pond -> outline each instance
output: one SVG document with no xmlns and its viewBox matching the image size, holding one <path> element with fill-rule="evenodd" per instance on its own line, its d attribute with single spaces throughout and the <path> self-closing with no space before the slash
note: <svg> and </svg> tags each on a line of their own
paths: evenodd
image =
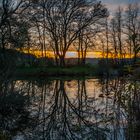
<svg viewBox="0 0 140 140">
<path fill-rule="evenodd" d="M 120 77 L 122 78 L 115 78 L 111 79 L 107 78 L 96 78 L 76 80 L 49 80 L 45 79 L 39 80 L 9 80 L 1 81 L 0 88 L 0 139 L 5 140 L 139 140 L 140 138 L 140 81 L 134 81 L 130 80 Z"/>
</svg>

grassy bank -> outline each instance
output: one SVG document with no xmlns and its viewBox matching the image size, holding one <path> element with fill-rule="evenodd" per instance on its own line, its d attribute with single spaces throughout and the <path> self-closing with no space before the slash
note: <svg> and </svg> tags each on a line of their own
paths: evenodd
<svg viewBox="0 0 140 140">
<path fill-rule="evenodd" d="M 15 70 L 14 76 L 23 77 L 82 77 L 89 76 L 87 77 L 94 76 L 118 76 L 129 75 L 133 75 L 137 73 L 139 73 L 139 64 L 138 67 L 133 66 L 135 65 L 129 66 L 131 65 L 126 65 L 119 67 L 113 67 L 105 65 L 88 65 L 82 66 L 78 65 L 76 66 L 59 67 L 55 66 L 37 66 L 31 67 L 27 66 L 21 67 L 17 67 Z"/>
<path fill-rule="evenodd" d="M 70 67 L 20 67 L 16 69 L 15 74 L 17 76 L 56 76 L 54 77 L 61 76 L 93 76 L 97 75 L 97 69 L 95 67 L 91 66 L 72 66 Z"/>
</svg>

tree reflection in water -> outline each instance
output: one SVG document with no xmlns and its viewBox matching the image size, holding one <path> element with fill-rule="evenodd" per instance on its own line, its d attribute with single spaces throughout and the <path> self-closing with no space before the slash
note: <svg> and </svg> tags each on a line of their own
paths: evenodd
<svg viewBox="0 0 140 140">
<path fill-rule="evenodd" d="M 16 134 L 17 131 L 24 131 L 28 124 L 29 124 L 29 120 L 28 115 L 29 117 L 29 113 L 26 109 L 27 105 L 28 105 L 27 101 L 28 97 L 23 91 L 19 90 L 15 90 L 15 82 L 13 81 L 2 81 L 1 79 L 0 84 L 0 139 L 3 140 L 9 140 L 10 138 L 11 137 Z"/>
<path fill-rule="evenodd" d="M 35 139 L 40 140 L 44 139 L 45 140 L 93 140 L 137 140 L 140 138 L 139 134 L 140 122 L 140 97 L 139 93 L 140 89 L 140 82 L 136 81 L 131 81 L 127 79 L 121 78 L 114 79 L 98 79 L 76 80 L 69 81 L 67 80 L 57 80 L 49 81 L 45 80 L 33 81 L 17 80 L 9 82 L 0 87 L 1 88 L 0 109 L 0 129 L 2 133 L 6 133 L 14 139 L 21 138 L 27 140 L 33 140 Z"/>
<path fill-rule="evenodd" d="M 122 135 L 124 135 L 123 138 L 125 140 L 136 140 L 140 139 L 140 82 L 138 81 L 134 81 L 122 78 L 119 78 L 111 80 L 107 79 L 101 80 L 102 90 L 106 97 L 106 99 L 111 98 L 113 99 L 113 104 L 114 104 L 112 117 L 113 119 L 112 123 L 113 129 L 112 139 L 115 140 L 119 140 Z M 124 134 L 122 134 L 122 133 L 122 128 L 124 132 Z"/>
<path fill-rule="evenodd" d="M 66 91 L 66 88 L 68 83 L 62 80 L 58 80 L 53 83 L 54 87 L 52 91 L 48 91 L 48 87 L 45 86 L 47 85 L 41 86 L 43 87 L 42 92 L 42 105 L 39 110 L 42 110 L 42 113 L 39 113 L 39 118 L 38 123 L 39 121 L 37 132 L 40 131 L 41 136 L 43 136 L 43 139 L 82 139 L 86 138 L 90 139 L 94 137 L 94 139 L 105 139 L 105 133 L 101 128 L 97 127 L 97 124 L 92 121 L 92 115 L 95 115 L 91 112 L 94 108 L 87 103 L 87 97 L 86 92 L 85 81 L 78 81 L 78 85 L 77 94 L 76 98 L 72 99 L 71 99 Z M 48 94 L 50 94 L 51 92 L 51 94 L 48 100 Z M 40 128 L 42 128 L 42 132 L 41 130 Z"/>
</svg>

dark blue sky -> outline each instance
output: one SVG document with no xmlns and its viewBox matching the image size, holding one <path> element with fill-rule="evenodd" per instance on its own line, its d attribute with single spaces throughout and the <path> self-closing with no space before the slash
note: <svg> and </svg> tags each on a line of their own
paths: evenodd
<svg viewBox="0 0 140 140">
<path fill-rule="evenodd" d="M 122 4 L 132 3 L 139 2 L 140 4 L 140 0 L 101 0 L 106 3 L 117 4 L 121 4 L 124 3 Z"/>
<path fill-rule="evenodd" d="M 103 4 L 105 4 L 110 10 L 114 10 L 119 6 L 125 7 L 127 4 L 132 3 L 136 3 L 140 4 L 140 0 L 101 0 Z"/>
</svg>

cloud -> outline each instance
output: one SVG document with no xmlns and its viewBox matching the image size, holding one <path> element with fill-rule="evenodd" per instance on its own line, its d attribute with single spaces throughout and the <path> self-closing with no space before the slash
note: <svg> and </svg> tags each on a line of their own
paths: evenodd
<svg viewBox="0 0 140 140">
<path fill-rule="evenodd" d="M 104 5 L 108 8 L 111 14 L 113 14 L 116 9 L 120 6 L 123 8 L 125 8 L 128 4 L 132 3 L 136 3 L 140 4 L 140 0 L 101 0 Z"/>
</svg>

